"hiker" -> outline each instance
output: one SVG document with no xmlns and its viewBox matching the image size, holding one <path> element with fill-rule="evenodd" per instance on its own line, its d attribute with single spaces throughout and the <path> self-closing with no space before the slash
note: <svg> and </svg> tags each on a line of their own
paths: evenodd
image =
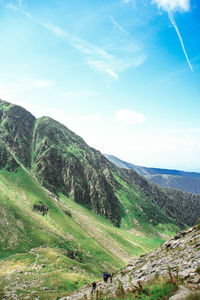
<svg viewBox="0 0 200 300">
<path fill-rule="evenodd" d="M 107 282 L 108 277 L 106 276 L 108 275 L 107 272 L 104 272 L 103 276 L 104 282 Z"/>
<path fill-rule="evenodd" d="M 96 287 L 96 283 L 95 280 L 92 284 L 92 290 L 94 294 Z"/>
<path fill-rule="evenodd" d="M 107 273 L 106 271 L 103 275 L 104 282 L 107 282 L 108 278 L 110 278 L 110 282 L 112 282 L 112 275 Z"/>
</svg>

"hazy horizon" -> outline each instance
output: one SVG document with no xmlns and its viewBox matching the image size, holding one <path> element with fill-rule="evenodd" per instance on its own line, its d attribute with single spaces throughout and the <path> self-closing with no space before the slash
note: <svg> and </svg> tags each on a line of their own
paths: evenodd
<svg viewBox="0 0 200 300">
<path fill-rule="evenodd" d="M 200 105 L 200 41 L 199 30 L 200 4 L 191 0 L 112 0 L 108 3 L 104 0 L 93 1 L 89 0 L 68 2 L 63 0 L 42 1 L 34 0 L 0 0 L 0 36 L 2 46 L 0 50 L 0 99 L 23 106 L 37 117 L 47 115 L 57 120 L 79 135 L 92 147 L 130 163 L 147 167 L 174 169 L 200 172 L 200 123 L 199 119 Z"/>
</svg>

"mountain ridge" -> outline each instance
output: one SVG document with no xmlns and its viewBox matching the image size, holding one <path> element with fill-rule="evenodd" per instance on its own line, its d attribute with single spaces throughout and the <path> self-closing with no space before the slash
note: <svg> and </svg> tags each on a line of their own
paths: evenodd
<svg viewBox="0 0 200 300">
<path fill-rule="evenodd" d="M 126 162 L 112 155 L 104 154 L 106 158 L 112 162 L 117 166 L 121 168 L 129 169 L 134 170 L 140 175 L 144 176 L 147 179 L 162 187 L 171 188 L 181 190 L 185 192 L 196 194 L 200 194 L 200 173 L 196 172 L 189 172 L 172 169 L 154 168 L 138 166 L 131 163 Z"/>
<path fill-rule="evenodd" d="M 192 217 L 188 217 L 177 208 L 176 194 L 162 190 L 155 186 L 138 177 L 134 171 L 127 171 L 118 168 L 107 160 L 100 152 L 88 146 L 81 137 L 78 136 L 62 124 L 48 117 L 44 117 L 37 119 L 23 108 L 11 104 L 1 100 L 0 105 L 1 116 L 0 135 L 3 142 L 15 156 L 37 179 L 46 188 L 55 194 L 63 193 L 67 196 L 69 195 L 73 200 L 102 215 L 103 215 L 115 225 L 119 227 L 122 221 L 130 227 L 134 226 L 135 219 L 128 221 L 126 214 L 126 210 L 134 210 L 139 219 L 139 211 L 142 207 L 143 212 L 146 222 L 151 219 L 151 212 L 146 209 L 143 197 L 149 197 L 149 206 L 158 206 L 157 214 L 167 215 L 158 219 L 167 221 L 167 216 L 174 218 L 178 221 L 179 226 L 184 226 L 184 224 L 193 225 L 198 216 L 200 203 L 200 197 L 192 197 L 192 203 L 195 208 L 191 212 Z M 179 201 L 184 201 L 184 205 L 189 208 L 186 211 L 193 209 L 188 200 L 191 202 L 191 196 L 179 193 Z M 133 198 L 140 200 L 140 209 L 133 205 Z M 122 203 L 122 193 L 125 197 Z M 139 191 L 139 194 L 135 193 L 135 189 Z M 166 207 L 170 203 L 170 209 Z M 164 214 L 160 211 L 164 209 Z M 145 188 L 149 190 L 148 193 Z"/>
<path fill-rule="evenodd" d="M 132 170 L 121 170 L 109 161 L 97 150 L 88 146 L 83 139 L 58 122 L 48 117 L 36 119 L 24 109 L 0 100 L 0 225 L 0 261 L 1 265 L 0 276 L 0 298 L 15 299 L 29 297 L 54 300 L 59 297 L 68 295 L 80 287 L 97 279 L 102 270 L 106 269 L 114 272 L 136 256 L 157 248 L 168 237 L 173 235 L 187 224 L 194 223 L 199 215 L 200 207 L 200 199 L 194 195 L 180 194 L 178 199 L 185 208 L 181 210 L 177 208 L 177 195 L 162 189 L 148 181 Z"/>
</svg>

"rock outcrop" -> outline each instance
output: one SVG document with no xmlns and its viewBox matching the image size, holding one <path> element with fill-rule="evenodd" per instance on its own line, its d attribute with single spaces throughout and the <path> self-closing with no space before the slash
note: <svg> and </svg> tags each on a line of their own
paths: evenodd
<svg viewBox="0 0 200 300">
<path fill-rule="evenodd" d="M 95 294 L 107 297 L 116 297 L 118 293 L 120 284 L 121 291 L 122 289 L 125 294 L 131 294 L 142 286 L 143 287 L 148 283 L 153 281 L 159 277 L 166 278 L 166 280 L 176 280 L 178 284 L 180 284 L 179 288 L 175 295 L 170 297 L 170 300 L 183 300 L 190 294 L 195 294 L 197 291 L 200 292 L 200 226 L 196 226 L 181 232 L 172 239 L 164 243 L 157 250 L 145 255 L 139 256 L 141 257 L 129 263 L 127 267 L 114 275 L 113 278 L 112 283 L 97 282 L 97 286 Z M 84 299 L 94 299 L 91 297 L 97 298 L 91 292 L 93 288 L 86 286 L 77 292 L 67 297 L 62 298 L 61 300 Z"/>
</svg>

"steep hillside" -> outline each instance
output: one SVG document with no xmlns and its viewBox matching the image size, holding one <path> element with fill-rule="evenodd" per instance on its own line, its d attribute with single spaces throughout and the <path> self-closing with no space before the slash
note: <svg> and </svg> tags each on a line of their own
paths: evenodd
<svg viewBox="0 0 200 300">
<path fill-rule="evenodd" d="M 88 146 L 80 137 L 58 122 L 47 117 L 36 119 L 28 112 L 22 108 L 0 100 L 0 226 L 0 298 L 13 299 L 23 299 L 27 297 L 43 299 L 56 299 L 61 296 L 71 294 L 74 290 L 99 277 L 103 270 L 107 269 L 113 272 L 122 267 L 131 259 L 158 247 L 169 236 L 173 235 L 187 224 L 194 223 L 199 215 L 199 208 L 200 202 L 198 197 L 194 199 L 188 194 L 180 194 L 178 200 L 180 204 L 177 209 L 177 195 L 163 190 L 152 184 L 132 170 L 124 170 L 120 169 L 110 162 L 98 151 Z"/>
<path fill-rule="evenodd" d="M 28 112 L 22 108 L 8 103 L 4 101 L 0 101 L 0 112 L 1 117 L 0 130 L 0 136 L 5 147 L 16 159 L 21 166 L 26 167 L 29 173 L 36 177 L 39 182 L 46 188 L 57 195 L 61 193 L 99 214 L 104 216 L 116 226 L 128 229 L 134 228 L 143 230 L 151 233 L 157 231 L 165 232 L 169 231 L 174 232 L 179 226 L 183 227 L 184 224 L 193 225 L 196 221 L 200 213 L 200 196 L 193 199 L 189 194 L 179 194 L 179 200 L 181 204 L 177 207 L 177 194 L 168 193 L 145 181 L 133 171 L 127 171 L 118 168 L 107 160 L 100 152 L 90 147 L 78 136 L 63 125 L 56 121 L 48 117 L 44 117 L 37 120 Z M 180 207 L 184 207 L 186 211 L 181 211 Z M 189 217 L 185 212 L 189 213 Z"/>
<path fill-rule="evenodd" d="M 109 279 L 107 283 L 98 280 L 95 292 L 93 294 L 91 286 L 86 286 L 68 297 L 63 297 L 62 300 L 85 299 L 93 299 L 94 296 L 98 299 L 135 299 L 156 300 L 160 299 L 181 300 L 194 299 L 198 300 L 200 297 L 200 223 L 199 225 L 179 233 L 171 240 L 164 243 L 155 251 L 145 255 L 140 256 L 140 258 L 133 261 L 125 268 L 112 275 L 112 283 Z"/>
<path fill-rule="evenodd" d="M 188 193 L 185 193 L 181 191 L 169 189 L 163 189 L 156 185 L 150 182 L 143 177 L 139 175 L 133 170 L 125 170 L 129 176 L 131 184 L 136 184 L 140 191 L 142 193 L 148 197 L 151 201 L 156 203 L 161 208 L 165 211 L 166 214 L 177 220 L 180 220 L 190 226 L 194 225 L 194 223 L 198 220 L 200 212 L 200 195 L 196 195 Z M 191 211 L 193 212 L 191 216 Z"/>
<path fill-rule="evenodd" d="M 22 299 L 29 295 L 41 299 L 55 299 L 59 296 L 69 294 L 92 280 L 97 279 L 104 269 L 114 271 L 126 264 L 131 258 L 147 252 L 158 247 L 163 240 L 158 236 L 148 235 L 148 239 L 144 238 L 146 233 L 135 230 L 135 236 L 127 232 L 114 227 L 110 222 L 81 206 L 65 196 L 61 194 L 59 202 L 54 198 L 43 188 L 25 171 L 18 166 L 14 173 L 3 169 L 0 172 L 0 276 L 0 299 Z M 49 207 L 47 212 L 44 216 L 42 211 L 32 209 L 40 204 Z"/>
<path fill-rule="evenodd" d="M 120 205 L 119 201 L 115 195 L 112 183 L 116 186 L 116 182 L 112 175 L 112 169 L 114 169 L 106 159 L 99 152 L 91 148 L 78 136 L 72 132 L 66 127 L 50 118 L 44 117 L 36 121 L 33 135 L 32 150 L 32 170 L 43 185 L 54 193 L 60 192 L 70 196 L 75 201 L 82 204 L 98 213 L 104 215 L 116 225 L 119 226 L 120 222 Z"/>
<path fill-rule="evenodd" d="M 178 170 L 174 170 L 154 168 L 149 168 L 135 165 L 121 160 L 114 156 L 105 154 L 105 157 L 110 161 L 120 168 L 130 169 L 136 171 L 138 174 L 143 176 L 152 182 L 153 182 L 159 185 L 159 186 L 181 190 L 181 191 L 196 194 L 200 194 L 200 173 L 194 172 L 186 172 Z"/>
</svg>

